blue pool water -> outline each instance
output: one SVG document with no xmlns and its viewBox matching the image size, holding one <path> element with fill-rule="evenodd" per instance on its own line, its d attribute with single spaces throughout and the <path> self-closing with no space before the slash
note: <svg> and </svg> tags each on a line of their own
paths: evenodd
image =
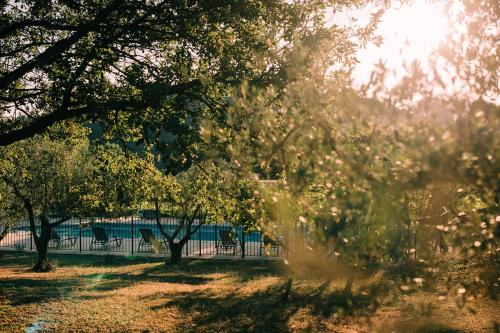
<svg viewBox="0 0 500 333">
<path fill-rule="evenodd" d="M 134 222 L 133 225 L 127 222 L 115 223 L 105 223 L 97 222 L 93 224 L 96 227 L 101 227 L 105 229 L 108 236 L 115 236 L 126 239 L 136 238 L 142 238 L 139 229 L 143 228 L 151 230 L 157 239 L 162 239 L 160 231 L 156 224 L 148 223 L 138 223 Z M 235 235 L 241 240 L 244 236 L 245 242 L 260 242 L 261 238 L 260 232 L 253 232 L 242 234 L 242 228 L 229 225 L 218 225 L 211 224 L 201 226 L 198 231 L 191 236 L 191 240 L 214 241 L 219 240 L 219 230 L 234 230 Z M 63 224 L 56 227 L 57 233 L 61 236 L 66 235 L 75 236 L 79 236 L 80 232 L 80 225 L 76 224 Z M 82 226 L 81 233 L 81 237 L 94 237 L 91 226 L 86 225 Z M 171 235 L 176 228 L 176 224 L 164 224 L 163 227 L 165 231 Z M 179 239 L 185 234 L 185 229 L 180 231 L 176 238 Z M 21 229 L 29 230 L 28 226 Z M 196 228 L 193 225 L 192 229 Z M 133 238 L 132 236 L 133 229 Z"/>
</svg>

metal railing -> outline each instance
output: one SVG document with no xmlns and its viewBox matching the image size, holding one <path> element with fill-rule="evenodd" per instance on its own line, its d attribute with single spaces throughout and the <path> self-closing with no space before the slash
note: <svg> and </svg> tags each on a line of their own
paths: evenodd
<svg viewBox="0 0 500 333">
<path fill-rule="evenodd" d="M 79 252 L 98 252 L 132 254 L 163 254 L 168 255 L 169 250 L 157 225 L 156 220 L 137 217 L 122 217 L 120 218 L 73 218 L 56 227 L 49 245 L 49 250 L 59 250 Z M 242 227 L 228 223 L 202 224 L 197 231 L 193 234 L 183 249 L 183 256 L 187 257 L 202 256 L 228 255 L 245 257 L 266 256 L 286 256 L 286 250 L 285 241 L 276 246 L 265 246 L 262 233 L 258 231 L 245 232 Z M 5 238 L 0 242 L 0 246 L 20 250 L 35 250 L 34 242 L 28 221 L 20 221 L 17 225 L 11 228 Z M 164 229 L 171 235 L 173 230 L 178 227 L 180 220 L 174 217 L 161 217 L 161 223 Z M 150 230 L 156 241 L 155 246 L 151 246 L 151 242 L 145 239 L 141 233 L 141 229 Z M 181 229 L 176 238 L 178 240 L 184 236 L 186 231 Z M 228 233 L 232 236 L 230 241 L 223 235 Z M 196 220 L 192 227 L 193 231 L 198 225 Z M 37 221 L 37 233 L 40 233 L 40 225 Z"/>
</svg>

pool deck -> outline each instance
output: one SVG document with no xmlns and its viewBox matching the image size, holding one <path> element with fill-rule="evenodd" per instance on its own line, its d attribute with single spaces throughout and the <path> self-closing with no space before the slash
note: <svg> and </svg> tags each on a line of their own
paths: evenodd
<svg viewBox="0 0 500 333">
<path fill-rule="evenodd" d="M 149 257 L 166 258 L 170 255 L 167 253 L 162 253 L 158 254 L 150 252 L 149 253 L 143 252 L 139 253 L 121 252 L 108 252 L 104 250 L 87 251 L 81 252 L 73 250 L 60 250 L 50 248 L 48 253 L 61 254 L 67 254 L 90 255 L 104 256 L 109 255 L 115 256 L 138 257 Z M 191 254 L 188 256 L 183 256 L 183 258 L 210 260 L 232 260 L 255 261 L 283 261 L 285 257 L 279 256 L 253 256 L 251 255 L 242 257 L 240 252 L 235 255 L 219 254 L 209 254 L 195 255 Z M 19 250 L 9 247 L 0 247 L 0 252 L 14 252 L 36 253 L 36 250 L 28 250 L 30 249 Z"/>
<path fill-rule="evenodd" d="M 58 249 L 52 242 L 49 247 L 49 253 L 79 254 L 102 255 L 160 257 L 169 257 L 169 252 L 164 244 L 160 243 L 156 252 L 151 246 L 144 246 L 139 249 L 140 238 L 122 238 L 120 247 L 115 243 L 111 242 L 108 248 L 101 246 L 91 246 L 92 237 L 78 237 L 73 239 L 73 243 L 63 236 L 62 241 Z M 216 242 L 212 240 L 190 240 L 184 247 L 182 256 L 189 258 L 214 259 L 241 260 L 283 260 L 283 254 L 281 249 L 279 257 L 274 250 L 268 257 L 265 253 L 264 249 L 261 249 L 261 243 L 249 241 L 245 242 L 245 256 L 243 257 L 241 253 L 242 249 L 239 243 L 234 254 L 232 248 L 225 250 L 219 246 L 218 252 L 216 248 Z M 9 235 L 0 242 L 0 250 L 15 251 L 36 252 L 34 242 L 31 241 L 29 232 L 21 231 Z"/>
</svg>

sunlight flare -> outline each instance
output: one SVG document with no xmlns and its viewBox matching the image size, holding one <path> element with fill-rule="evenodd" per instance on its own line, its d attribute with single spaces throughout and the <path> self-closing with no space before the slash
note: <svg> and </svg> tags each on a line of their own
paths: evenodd
<svg viewBox="0 0 500 333">
<path fill-rule="evenodd" d="M 385 84 L 390 86 L 396 82 L 404 70 L 405 65 L 417 61 L 425 68 L 433 51 L 437 49 L 458 26 L 453 18 L 449 17 L 443 2 L 431 2 L 423 0 L 417 0 L 407 4 L 390 7 L 382 16 L 376 33 L 383 38 L 382 45 L 369 44 L 366 48 L 358 50 L 358 58 L 360 62 L 354 71 L 355 83 L 360 84 L 366 82 L 377 63 L 382 62 L 392 73 Z"/>
<path fill-rule="evenodd" d="M 424 62 L 431 52 L 438 46 L 440 42 L 444 41 L 449 31 L 450 24 L 448 18 L 443 9 L 439 4 L 425 1 L 415 1 L 410 5 L 399 8 L 392 8 L 385 14 L 379 29 L 380 33 L 384 39 L 384 44 L 393 57 L 399 53 L 401 56 L 401 60 L 410 61 L 416 60 Z"/>
</svg>

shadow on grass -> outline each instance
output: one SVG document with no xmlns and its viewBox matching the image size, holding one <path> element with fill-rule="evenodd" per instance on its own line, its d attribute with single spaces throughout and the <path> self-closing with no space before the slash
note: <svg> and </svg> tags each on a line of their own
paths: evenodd
<svg viewBox="0 0 500 333">
<path fill-rule="evenodd" d="M 271 275 L 280 275 L 283 271 L 279 264 L 273 263 L 264 263 L 252 262 L 250 266 L 248 262 L 230 262 L 218 260 L 186 259 L 181 264 L 174 266 L 167 266 L 162 263 L 157 263 L 143 269 L 117 273 L 112 272 L 83 275 L 80 277 L 90 280 L 99 280 L 99 284 L 93 287 L 95 291 L 104 291 L 113 290 L 145 282 L 153 282 L 166 283 L 185 284 L 194 286 L 209 283 L 217 279 L 213 276 L 220 273 L 225 277 L 232 277 L 235 283 L 243 283 L 258 278 Z"/>
<path fill-rule="evenodd" d="M 240 294 L 236 292 L 224 293 L 209 291 L 186 292 L 168 296 L 168 300 L 162 304 L 151 307 L 152 311 L 173 307 L 181 310 L 186 317 L 192 317 L 191 321 L 187 321 L 185 326 L 179 327 L 179 331 L 188 332 L 290 332 L 289 319 L 300 310 L 306 309 L 311 314 L 316 316 L 313 322 L 308 323 L 308 328 L 314 331 L 327 329 L 319 318 L 327 319 L 335 313 L 340 316 L 348 316 L 375 311 L 376 307 L 366 295 L 346 293 L 337 290 L 328 292 L 329 281 L 316 288 L 312 289 L 308 292 L 292 292 L 288 300 L 283 300 L 284 285 L 273 285 L 262 291 L 257 291 L 250 294 Z"/>
<path fill-rule="evenodd" d="M 162 266 L 166 272 L 173 272 L 177 271 L 183 274 L 212 274 L 216 273 L 233 274 L 238 276 L 242 282 L 249 280 L 261 275 L 268 275 L 272 274 L 277 275 L 283 273 L 283 268 L 280 262 L 270 262 L 248 261 L 212 259 L 208 260 L 192 258 L 183 258 L 181 264 L 172 266 L 170 265 Z M 110 255 L 66 254 L 53 254 L 49 253 L 49 259 L 55 262 L 58 267 L 72 266 L 85 267 L 117 267 L 141 264 L 156 263 L 164 263 L 167 257 L 155 257 Z M 37 259 L 37 253 L 33 253 L 10 251 L 0 251 L 0 266 L 25 266 L 26 270 L 34 265 Z"/>
<path fill-rule="evenodd" d="M 165 266 L 161 258 L 133 258 L 115 257 L 110 265 L 104 263 L 104 258 L 100 256 L 78 256 L 54 255 L 60 269 L 75 266 L 111 267 L 110 270 L 98 270 L 102 273 L 87 272 L 72 278 L 57 278 L 57 271 L 53 274 L 53 279 L 47 280 L 42 273 L 38 280 L 36 276 L 20 279 L 0 276 L 0 291 L 4 291 L 11 305 L 47 302 L 63 298 L 86 300 L 107 297 L 104 292 L 150 282 L 171 283 L 197 286 L 210 283 L 219 278 L 227 279 L 228 283 L 237 285 L 269 276 L 281 277 L 282 283 L 276 283 L 264 289 L 245 293 L 227 292 L 223 289 L 211 288 L 199 291 L 159 294 L 152 296 L 164 303 L 150 308 L 154 311 L 164 308 L 177 308 L 191 320 L 181 321 L 180 331 L 233 332 L 289 332 L 289 318 L 301 311 L 308 311 L 311 330 L 325 330 L 323 318 L 328 318 L 334 314 L 341 316 L 354 316 L 374 311 L 377 305 L 373 300 L 370 291 L 352 294 L 330 289 L 330 281 L 325 282 L 319 286 L 307 288 L 293 288 L 288 300 L 283 300 L 286 277 L 283 266 L 276 262 L 260 262 L 186 259 L 178 266 Z M 0 266 L 8 266 L 11 262 L 16 265 L 30 263 L 33 255 L 17 254 L 7 256 L 7 262 L 1 261 Z M 122 265 L 124 269 L 111 269 Z M 91 293 L 78 293 L 83 290 Z M 144 264 L 137 267 L 131 265 Z"/>
<path fill-rule="evenodd" d="M 278 276 L 283 275 L 286 273 L 284 265 L 280 262 L 239 261 L 227 260 L 220 260 L 212 259 L 208 260 L 198 259 L 185 259 L 181 265 L 175 266 L 166 266 L 165 269 L 169 271 L 178 272 L 182 272 L 182 274 L 197 274 L 201 275 L 222 274 L 230 275 L 237 279 L 240 282 L 246 282 L 259 277 L 268 276 Z"/>
<path fill-rule="evenodd" d="M 131 257 L 113 257 L 112 261 L 105 261 L 104 256 L 55 254 L 50 256 L 57 264 L 56 272 L 46 273 L 54 275 L 51 279 L 47 279 L 45 273 L 40 273 L 32 278 L 12 278 L 8 276 L 0 276 L 0 297 L 8 300 L 11 305 L 16 305 L 45 302 L 62 298 L 73 297 L 77 299 L 81 297 L 86 299 L 103 297 L 97 294 L 76 296 L 80 290 L 89 290 L 95 292 L 103 292 L 132 286 L 141 283 L 154 282 L 198 285 L 209 283 L 215 279 L 214 274 L 220 274 L 233 277 L 236 282 L 243 282 L 263 276 L 280 274 L 282 269 L 278 263 L 268 263 L 191 259 L 184 259 L 180 265 L 172 266 L 167 266 L 163 263 L 164 258 Z M 0 266 L 15 268 L 22 267 L 21 271 L 28 271 L 36 259 L 36 253 L 12 252 L 0 252 Z M 57 278 L 57 271 L 70 267 L 110 267 L 125 267 L 120 272 L 110 271 L 100 273 L 84 274 L 69 278 Z M 141 263 L 141 268 L 132 267 Z"/>
<path fill-rule="evenodd" d="M 108 260 L 110 256 L 105 255 L 71 254 L 63 254 L 59 253 L 55 254 L 49 252 L 48 256 L 50 260 L 55 262 L 60 267 L 64 266 L 95 267 L 105 266 L 108 267 L 132 265 L 147 263 L 163 262 L 165 258 L 159 257 L 126 256 L 111 255 L 112 260 Z M 25 266 L 27 269 L 33 266 L 37 260 L 37 252 L 0 251 L 0 266 Z"/>
<path fill-rule="evenodd" d="M 81 277 L 91 281 L 97 280 L 100 282 L 93 287 L 93 291 L 104 291 L 115 290 L 121 288 L 133 286 L 135 284 L 147 282 L 172 283 L 194 285 L 199 285 L 213 281 L 213 278 L 201 276 L 193 276 L 185 274 L 173 274 L 161 275 L 162 269 L 157 267 L 154 267 L 141 270 L 139 274 L 131 272 L 123 273 L 101 273 L 85 275 Z"/>
<path fill-rule="evenodd" d="M 35 303 L 45 302 L 62 298 L 67 297 L 76 289 L 84 285 L 82 280 L 76 279 L 41 280 L 35 279 L 17 278 L 13 279 L 0 279 L 0 297 L 9 301 L 10 305 L 14 306 Z"/>
</svg>

